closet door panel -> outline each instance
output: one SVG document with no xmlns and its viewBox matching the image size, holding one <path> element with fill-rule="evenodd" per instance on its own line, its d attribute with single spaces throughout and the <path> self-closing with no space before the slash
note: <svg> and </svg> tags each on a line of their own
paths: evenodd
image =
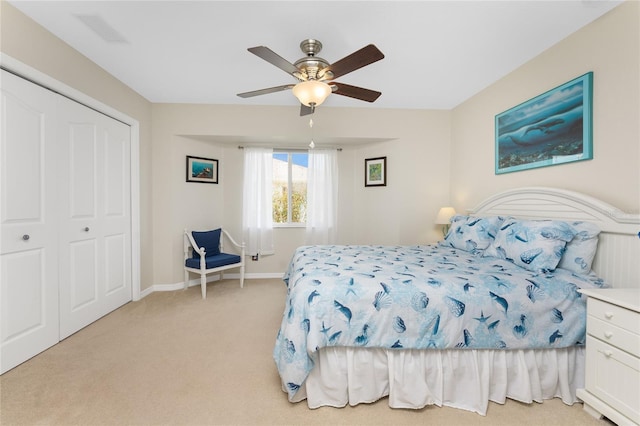
<svg viewBox="0 0 640 426">
<path fill-rule="evenodd" d="M 55 107 L 55 95 L 5 71 L 1 71 L 0 104 L 0 170 L 1 174 L 0 215 L 0 325 L 0 373 L 7 371 L 56 343 L 58 339 L 58 289 L 57 194 L 55 166 L 57 161 Z"/>
<path fill-rule="evenodd" d="M 96 119 L 98 113 L 67 99 L 59 99 L 59 143 L 61 156 L 60 167 L 60 180 L 65 184 L 60 196 L 60 339 L 64 339 L 99 318 L 103 315 L 101 303 L 100 262 L 101 250 L 100 246 L 101 232 L 98 215 L 100 198 L 98 184 L 101 166 L 98 160 L 100 129 Z"/>
<path fill-rule="evenodd" d="M 105 170 L 105 192 L 104 215 L 109 218 L 125 219 L 129 217 L 129 183 L 130 179 L 129 168 L 129 127 L 116 122 L 112 123 L 107 122 L 104 136 L 105 140 L 104 148 Z"/>
<path fill-rule="evenodd" d="M 96 271 L 97 260 L 98 252 L 95 239 L 86 239 L 74 241 L 69 243 L 69 281 L 64 285 L 68 287 L 66 296 L 68 304 L 65 308 L 82 320 L 91 322 L 91 306 L 98 304 L 99 300 Z"/>
<path fill-rule="evenodd" d="M 2 160 L 3 180 L 2 204 L 3 212 L 3 223 L 21 223 L 42 224 L 45 181 L 43 181 L 45 171 L 42 163 L 46 159 L 45 146 L 46 140 L 40 132 L 48 126 L 46 112 L 12 95 L 3 91 L 3 144 Z M 15 182 L 20 182 L 20 188 L 16 188 Z"/>
<path fill-rule="evenodd" d="M 119 292 L 123 291 L 127 292 L 127 288 L 129 285 L 126 257 L 127 249 L 126 251 L 127 242 L 123 235 L 110 235 L 105 238 L 106 258 L 106 267 L 105 269 L 106 277 L 105 281 L 107 297 L 113 296 Z"/>
<path fill-rule="evenodd" d="M 68 149 L 63 150 L 68 156 L 68 180 L 69 200 L 68 219 L 81 223 L 85 220 L 95 221 L 97 216 L 96 212 L 97 196 L 98 153 L 97 148 L 97 129 L 95 123 L 77 122 L 64 122 L 65 129 L 65 139 Z M 87 120 L 90 120 L 91 114 L 87 114 Z"/>
<path fill-rule="evenodd" d="M 60 98 L 58 102 L 59 108 L 59 144 L 61 153 L 60 172 L 61 189 L 60 194 L 61 207 L 60 222 L 60 339 L 64 339 L 102 316 L 100 279 L 101 275 L 99 258 L 101 254 L 100 240 L 102 236 L 98 217 L 100 161 L 99 142 L 100 130 L 96 116 L 100 114 L 72 101 Z"/>
<path fill-rule="evenodd" d="M 104 140 L 103 151 L 105 160 L 103 201 L 101 215 L 104 227 L 105 267 L 104 271 L 105 299 L 105 308 L 108 313 L 132 299 L 131 255 L 131 212 L 130 189 L 131 185 L 130 162 L 130 127 L 117 121 L 103 117 Z"/>
<path fill-rule="evenodd" d="M 62 191 L 61 228 L 64 232 L 61 235 L 61 286 L 60 290 L 61 314 L 61 339 L 69 335 L 95 320 L 96 312 L 100 312 L 100 302 L 97 267 L 99 251 L 96 233 L 91 231 L 96 228 L 97 182 L 97 129 L 95 124 L 91 122 L 92 113 L 79 106 L 74 105 L 72 116 L 61 124 L 61 131 L 65 133 L 61 139 L 63 146 L 61 151 L 65 157 L 66 173 L 61 173 L 64 190 Z"/>
</svg>

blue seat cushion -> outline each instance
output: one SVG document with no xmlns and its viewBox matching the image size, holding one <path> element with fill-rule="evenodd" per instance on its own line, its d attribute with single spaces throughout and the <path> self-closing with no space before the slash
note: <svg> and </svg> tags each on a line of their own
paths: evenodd
<svg viewBox="0 0 640 426">
<path fill-rule="evenodd" d="M 241 261 L 241 257 L 237 255 L 225 253 L 221 253 L 213 256 L 205 256 L 206 265 L 206 269 L 210 269 L 228 265 L 242 262 Z M 190 268 L 199 269 L 200 267 L 200 258 L 190 258 L 185 261 L 185 266 Z"/>
<path fill-rule="evenodd" d="M 206 257 L 212 256 L 220 254 L 220 244 L 221 228 L 209 231 L 193 231 L 192 234 L 194 240 L 199 247 L 204 247 Z M 192 257 L 199 261 L 200 256 L 194 249 Z"/>
</svg>

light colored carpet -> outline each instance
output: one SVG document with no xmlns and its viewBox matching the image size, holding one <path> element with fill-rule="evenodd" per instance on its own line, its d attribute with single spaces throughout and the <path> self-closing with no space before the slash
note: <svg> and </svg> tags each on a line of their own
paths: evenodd
<svg viewBox="0 0 640 426">
<path fill-rule="evenodd" d="M 386 399 L 354 407 L 309 409 L 305 403 L 290 404 L 282 391 L 272 355 L 272 350 L 284 307 L 285 287 L 280 279 L 267 280 L 246 280 L 242 290 L 235 279 L 208 284 L 208 299 L 202 301 L 199 286 L 183 291 L 152 294 L 140 301 L 130 303 L 87 327 L 41 354 L 0 376 L 0 424 L 7 425 L 310 425 L 402 425 L 419 424 L 442 425 L 610 425 L 607 421 L 596 420 L 583 411 L 581 403 L 567 406 L 558 399 L 530 405 L 509 401 L 504 405 L 491 403 L 486 417 L 462 410 L 432 406 L 419 410 L 389 409 Z"/>
</svg>

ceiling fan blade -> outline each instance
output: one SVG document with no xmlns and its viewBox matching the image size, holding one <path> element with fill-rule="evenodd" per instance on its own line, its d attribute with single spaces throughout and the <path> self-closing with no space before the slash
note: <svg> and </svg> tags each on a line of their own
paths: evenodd
<svg viewBox="0 0 640 426">
<path fill-rule="evenodd" d="M 363 48 L 345 57 L 330 65 L 326 70 L 330 70 L 333 74 L 333 79 L 337 78 L 351 72 L 370 64 L 380 60 L 384 58 L 384 54 L 373 44 L 369 44 Z"/>
<path fill-rule="evenodd" d="M 331 86 L 336 86 L 337 88 L 333 93 L 369 102 L 373 102 L 383 93 L 355 86 L 348 85 L 343 83 L 333 82 L 332 81 Z"/>
<path fill-rule="evenodd" d="M 258 46 L 256 47 L 248 48 L 248 51 L 254 54 L 275 66 L 283 70 L 289 74 L 299 73 L 299 71 L 297 67 L 291 63 L 274 52 L 266 46 Z"/>
<path fill-rule="evenodd" d="M 242 98 L 247 98 L 266 94 L 273 93 L 290 89 L 294 87 L 294 84 L 289 84 L 285 85 L 279 86 L 247 92 L 236 94 Z"/>
<path fill-rule="evenodd" d="M 309 115 L 314 113 L 314 107 L 310 107 L 303 104 L 301 104 L 300 112 L 300 116 L 302 116 Z"/>
</svg>

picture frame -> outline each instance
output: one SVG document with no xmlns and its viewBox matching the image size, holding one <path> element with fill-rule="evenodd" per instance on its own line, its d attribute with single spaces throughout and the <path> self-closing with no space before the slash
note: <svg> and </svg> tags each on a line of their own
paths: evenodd
<svg viewBox="0 0 640 426">
<path fill-rule="evenodd" d="M 218 184 L 218 160 L 200 157 L 190 156 L 186 156 L 186 182 L 193 182 Z"/>
<path fill-rule="evenodd" d="M 373 158 L 365 159 L 365 187 L 386 186 L 387 176 L 386 157 L 379 157 Z"/>
<path fill-rule="evenodd" d="M 593 71 L 580 76 L 495 116 L 495 174 L 500 174 L 591 159 L 593 158 L 592 122 L 593 110 L 592 102 L 593 84 Z"/>
</svg>

